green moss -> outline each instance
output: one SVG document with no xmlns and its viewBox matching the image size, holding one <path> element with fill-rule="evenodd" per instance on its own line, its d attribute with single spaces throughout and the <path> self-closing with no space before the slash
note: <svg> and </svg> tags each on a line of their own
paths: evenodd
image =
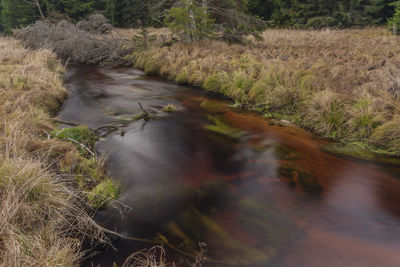
<svg viewBox="0 0 400 267">
<path fill-rule="evenodd" d="M 377 162 L 391 164 L 400 164 L 400 160 L 395 153 L 389 153 L 386 148 L 380 148 L 369 144 L 365 142 L 351 142 L 347 143 L 333 143 L 326 145 L 322 149 L 323 151 L 337 155 L 347 157 L 354 159 L 360 159 L 364 160 Z"/>
<path fill-rule="evenodd" d="M 89 158 L 81 158 L 79 165 L 77 167 L 76 172 L 75 179 L 78 184 L 79 188 L 83 190 L 88 190 L 93 187 L 93 185 L 98 183 L 107 178 L 105 174 L 104 175 L 104 170 L 102 164 L 99 162 L 93 157 Z"/>
<path fill-rule="evenodd" d="M 119 185 L 115 184 L 110 178 L 107 178 L 97 185 L 92 191 L 87 194 L 89 202 L 94 208 L 99 209 L 106 208 L 112 200 L 118 198 L 119 194 Z"/>
<path fill-rule="evenodd" d="M 75 142 L 78 142 L 86 146 L 87 148 L 92 149 L 94 148 L 97 137 L 88 127 L 84 126 L 79 126 L 77 127 L 65 128 L 59 131 L 53 132 L 52 135 L 56 137 L 58 139 L 67 141 L 72 143 L 77 146 L 82 155 L 88 155 L 89 152 L 84 148 L 80 145 Z"/>
<path fill-rule="evenodd" d="M 216 116 L 208 116 L 209 121 L 213 122 L 213 124 L 205 125 L 204 128 L 209 131 L 225 136 L 235 139 L 242 138 L 245 134 L 245 132 L 237 128 L 231 126 L 225 123 L 220 117 Z"/>
</svg>

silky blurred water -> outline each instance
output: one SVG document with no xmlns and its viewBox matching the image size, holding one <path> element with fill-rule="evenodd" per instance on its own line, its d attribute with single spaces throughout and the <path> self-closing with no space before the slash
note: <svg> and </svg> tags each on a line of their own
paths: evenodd
<svg viewBox="0 0 400 267">
<path fill-rule="evenodd" d="M 327 143 L 299 128 L 270 125 L 268 120 L 258 115 L 231 109 L 228 102 L 194 88 L 181 86 L 145 75 L 138 70 L 88 66 L 72 66 L 67 73 L 66 86 L 70 93 L 60 115 L 63 120 L 96 128 L 113 123 L 141 112 L 138 102 L 148 111 L 158 115 L 154 120 L 132 122 L 98 142 L 98 150 L 107 156 L 107 169 L 109 174 L 122 185 L 121 203 L 129 207 L 121 212 L 113 207 L 99 212 L 96 218 L 100 224 L 125 235 L 155 240 L 166 240 L 175 247 L 190 253 L 198 251 L 200 242 L 207 243 L 208 266 L 400 266 L 400 172 L 398 167 L 346 159 L 323 152 L 321 148 Z M 151 244 L 116 239 L 113 244 L 118 250 L 105 247 L 97 247 L 100 253 L 86 260 L 83 266 L 111 266 L 115 262 L 120 266 L 129 255 L 139 249 L 150 248 Z M 189 259 L 167 248 L 168 260 L 185 267 Z M 167 113 L 160 110 L 167 104 L 173 104 L 178 108 L 177 112 Z"/>
</svg>

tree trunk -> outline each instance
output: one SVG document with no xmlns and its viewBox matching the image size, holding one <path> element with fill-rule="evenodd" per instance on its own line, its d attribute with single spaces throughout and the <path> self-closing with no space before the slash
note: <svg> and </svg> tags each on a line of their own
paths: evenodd
<svg viewBox="0 0 400 267">
<path fill-rule="evenodd" d="M 208 5 L 208 4 L 207 0 L 202 0 L 202 8 L 205 16 L 202 22 L 203 26 L 202 24 L 202 32 L 201 39 L 204 39 L 205 37 L 204 27 L 206 27 L 207 21 Z"/>
<path fill-rule="evenodd" d="M 196 29 L 195 18 L 192 7 L 193 5 L 193 0 L 188 0 L 189 10 L 189 27 L 190 29 L 189 34 L 189 38 L 190 42 L 194 42 L 195 40 L 194 32 Z"/>
<path fill-rule="evenodd" d="M 208 5 L 207 0 L 202 0 L 202 9 L 203 7 L 206 13 L 207 13 L 207 9 Z"/>
<path fill-rule="evenodd" d="M 34 0 L 34 2 L 36 5 L 39 11 L 41 18 L 45 18 L 45 17 L 40 4 L 39 1 L 40 0 Z"/>
</svg>

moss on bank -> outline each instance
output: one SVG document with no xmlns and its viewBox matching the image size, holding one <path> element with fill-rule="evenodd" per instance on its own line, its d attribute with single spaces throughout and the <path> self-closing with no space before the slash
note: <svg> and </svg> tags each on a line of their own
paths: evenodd
<svg viewBox="0 0 400 267">
<path fill-rule="evenodd" d="M 381 155 L 400 156 L 400 106 L 398 99 L 400 84 L 397 78 L 399 74 L 396 65 L 400 58 L 400 49 L 397 44 L 399 38 L 386 33 L 384 29 L 375 28 L 358 30 L 324 31 L 269 30 L 264 33 L 265 41 L 245 46 L 228 44 L 216 41 L 208 41 L 191 44 L 176 43 L 170 47 L 153 47 L 148 51 L 133 56 L 135 66 L 144 70 L 147 74 L 158 75 L 177 82 L 200 86 L 206 90 L 224 95 L 249 108 L 265 115 L 288 119 L 324 137 L 332 138 L 343 143 L 361 141 L 379 150 Z"/>
<path fill-rule="evenodd" d="M 85 196 L 93 193 L 110 197 L 117 196 L 109 193 L 110 181 L 104 173 L 103 162 L 80 150 L 79 146 L 61 139 L 68 137 L 93 148 L 92 134 L 85 128 L 59 130 L 51 118 L 65 99 L 67 94 L 62 84 L 62 76 L 63 68 L 49 50 L 33 51 L 23 48 L 20 43 L 10 38 L 0 38 L 0 214 L 0 266 L 77 266 L 84 255 L 81 250 L 82 241 L 86 239 L 104 240 L 104 235 L 91 218 L 93 210 L 88 204 L 90 199 Z M 97 208 L 99 201 L 90 201 Z M 52 137 L 51 133 L 58 133 L 58 138 Z"/>
</svg>

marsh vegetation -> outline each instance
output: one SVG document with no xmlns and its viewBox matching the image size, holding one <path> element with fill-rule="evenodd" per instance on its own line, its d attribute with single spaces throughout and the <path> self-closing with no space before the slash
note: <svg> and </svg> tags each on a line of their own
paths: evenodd
<svg viewBox="0 0 400 267">
<path fill-rule="evenodd" d="M 83 255 L 82 249 L 84 241 L 108 242 L 102 231 L 92 219 L 95 209 L 104 205 L 110 200 L 109 188 L 115 186 L 104 173 L 103 162 L 69 140 L 81 143 L 85 143 L 87 147 L 93 147 L 92 134 L 85 128 L 62 130 L 52 120 L 67 95 L 62 83 L 62 77 L 64 70 L 53 53 L 47 50 L 33 51 L 23 48 L 19 42 L 10 38 L 1 38 L 0 43 L 0 59 L 1 63 L 0 78 L 0 211 L 0 266 L 73 266 L 79 263 Z"/>
<path fill-rule="evenodd" d="M 238 105 L 261 113 L 267 117 L 283 118 L 307 128 L 320 135 L 342 142 L 358 142 L 360 147 L 384 154 L 398 156 L 400 152 L 399 137 L 396 132 L 399 115 L 398 97 L 399 93 L 398 73 L 396 68 L 398 51 L 397 47 L 398 37 L 392 35 L 384 29 L 378 28 L 359 30 L 327 30 L 317 31 L 269 30 L 263 33 L 264 41 L 253 43 L 249 45 L 231 45 L 217 41 L 205 41 L 187 44 L 178 43 L 168 47 L 152 46 L 149 51 L 135 54 L 134 66 L 142 69 L 149 74 L 155 74 L 180 83 L 202 87 L 208 91 L 218 93 L 233 99 Z"/>
<path fill-rule="evenodd" d="M 73 266 L 98 263 L 127 266 L 167 266 L 169 262 L 195 266 L 224 264 L 246 266 L 311 262 L 300 255 L 309 254 L 309 247 L 324 247 L 324 255 L 340 266 L 343 260 L 359 264 L 384 261 L 390 264 L 399 260 L 393 246 L 400 234 L 398 227 L 398 167 L 400 154 L 400 110 L 399 49 L 400 3 L 384 0 L 342 1 L 258 1 L 168 0 L 158 1 L 0 0 L 0 30 L 17 38 L 1 37 L 0 45 L 0 266 Z M 99 257 L 87 257 L 84 249 L 102 250 Z M 112 245 L 106 233 L 127 242 L 128 250 L 117 239 Z M 130 66 L 144 71 L 113 68 L 104 66 Z M 340 249 L 321 243 L 322 239 L 341 245 Z M 117 229 L 119 233 L 100 227 L 102 215 L 109 229 Z M 353 244 L 362 252 L 355 254 L 349 249 Z M 118 252 L 107 254 L 110 247 L 119 248 Z M 160 76 L 172 83 L 149 76 Z"/>
</svg>

